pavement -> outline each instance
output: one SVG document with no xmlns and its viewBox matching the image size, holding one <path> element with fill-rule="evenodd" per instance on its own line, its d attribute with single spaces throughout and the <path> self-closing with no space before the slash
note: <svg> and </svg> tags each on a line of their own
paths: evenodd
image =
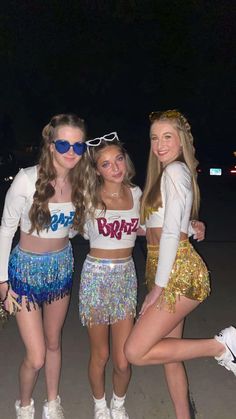
<svg viewBox="0 0 236 419">
<path fill-rule="evenodd" d="M 236 326 L 236 310 L 235 306 L 236 284 L 235 278 L 236 266 L 236 244 L 235 213 L 236 209 L 235 200 L 231 199 L 233 190 L 210 185 L 207 189 L 207 193 L 203 194 L 203 209 L 200 218 L 207 221 L 207 237 L 205 241 L 195 245 L 207 264 L 211 272 L 212 282 L 212 295 L 192 313 L 187 317 L 184 334 L 184 338 L 205 338 L 214 336 L 220 330 L 232 324 Z M 89 348 L 86 328 L 82 328 L 78 315 L 78 292 L 80 271 L 88 249 L 87 241 L 78 237 L 72 240 L 75 257 L 75 264 L 74 283 L 70 307 L 63 331 L 63 356 L 60 392 L 65 413 L 67 419 L 93 419 L 93 405 L 87 375 L 87 367 L 89 355 Z M 203 358 L 186 362 L 185 364 L 189 380 L 190 390 L 196 410 L 196 419 L 236 419 L 236 379 L 233 374 L 217 364 L 213 358 Z M 150 366 L 148 367 L 133 367 L 133 372 L 127 396 L 126 405 L 130 419 L 175 419 L 172 404 L 170 400 L 165 381 L 162 366 Z M 0 332 L 0 419 L 15 419 L 14 410 L 14 403 L 18 395 L 18 380 L 17 375 L 19 366 L 24 354 L 24 349 L 19 336 L 14 317 L 7 324 Z M 146 290 L 143 282 L 145 263 L 145 238 L 138 238 L 134 251 L 134 256 L 138 277 L 138 307 L 142 303 Z M 39 376 L 33 396 L 35 401 L 36 413 L 35 419 L 41 419 L 42 405 L 45 395 L 44 373 L 42 369 Z M 112 366 L 109 362 L 106 372 L 106 393 L 109 402 L 112 393 L 111 378 Z"/>
<path fill-rule="evenodd" d="M 63 333 L 63 357 L 60 393 L 65 411 L 66 419 L 92 419 L 93 415 L 91 394 L 87 377 L 87 366 L 89 355 L 89 349 L 86 328 L 82 327 L 78 315 L 77 300 L 80 270 L 88 249 L 87 243 L 82 239 L 78 238 L 73 240 L 73 244 L 76 264 L 71 302 Z M 234 302 L 236 291 L 235 273 L 236 269 L 236 243 L 216 242 L 205 242 L 197 244 L 199 252 L 203 254 L 212 275 L 212 294 L 201 306 L 186 319 L 184 337 L 203 338 L 212 336 L 218 331 L 231 324 L 236 325 L 236 313 Z M 232 373 L 217 365 L 214 359 L 204 358 L 190 361 L 185 363 L 189 379 L 191 393 L 196 409 L 196 418 L 207 419 L 236 419 L 236 379 Z M 175 418 L 161 366 L 151 366 L 149 367 L 133 367 L 133 373 L 127 396 L 126 406 L 131 419 L 169 419 Z M 18 368 L 24 354 L 24 350 L 19 336 L 14 317 L 0 332 L 0 370 L 1 374 L 0 397 L 0 419 L 14 419 L 14 402 L 18 395 L 18 381 L 17 376 Z M 135 247 L 134 256 L 139 280 L 138 305 L 140 306 L 146 292 L 143 280 L 145 261 L 145 239 L 139 238 Z M 36 411 L 35 419 L 41 419 L 42 403 L 45 397 L 44 372 L 41 370 L 34 392 Z M 108 401 L 112 395 L 111 377 L 112 367 L 110 362 L 106 372 L 106 388 Z"/>
</svg>

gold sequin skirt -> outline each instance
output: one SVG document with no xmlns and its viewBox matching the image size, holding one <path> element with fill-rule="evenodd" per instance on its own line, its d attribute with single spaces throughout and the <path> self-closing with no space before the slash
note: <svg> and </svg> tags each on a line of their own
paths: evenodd
<svg viewBox="0 0 236 419">
<path fill-rule="evenodd" d="M 210 283 L 208 270 L 203 260 L 188 240 L 180 241 L 175 260 L 169 279 L 167 286 L 163 290 L 160 300 L 158 302 L 158 306 L 159 306 L 166 302 L 169 311 L 174 311 L 175 308 L 176 298 L 183 296 L 201 302 L 210 294 Z M 158 262 L 159 252 L 159 245 L 147 245 L 148 252 L 147 253 L 147 257 L 145 277 L 147 286 L 149 291 L 152 289 L 155 283 L 155 276 Z"/>
</svg>

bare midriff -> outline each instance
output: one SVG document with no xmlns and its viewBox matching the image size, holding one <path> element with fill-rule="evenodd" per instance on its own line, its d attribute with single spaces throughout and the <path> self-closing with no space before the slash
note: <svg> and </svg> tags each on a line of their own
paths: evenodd
<svg viewBox="0 0 236 419">
<path fill-rule="evenodd" d="M 159 228 L 147 228 L 146 232 L 146 236 L 147 244 L 152 245 L 159 245 L 162 231 L 162 228 L 158 227 Z M 188 235 L 186 233 L 182 232 L 180 234 L 180 241 L 183 241 L 188 239 Z"/>
<path fill-rule="evenodd" d="M 50 238 L 42 238 L 30 235 L 21 231 L 20 236 L 19 247 L 23 250 L 35 253 L 38 253 L 51 252 L 63 249 L 67 245 L 69 241 L 68 236 L 63 238 L 54 238 L 56 239 Z"/>
<path fill-rule="evenodd" d="M 132 255 L 133 248 L 117 249 L 103 249 L 91 248 L 89 254 L 91 256 L 104 259 L 115 259 L 126 258 Z"/>
</svg>

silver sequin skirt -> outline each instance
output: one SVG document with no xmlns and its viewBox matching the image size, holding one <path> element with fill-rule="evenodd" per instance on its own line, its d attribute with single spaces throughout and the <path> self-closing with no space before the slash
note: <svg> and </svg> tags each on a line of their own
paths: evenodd
<svg viewBox="0 0 236 419">
<path fill-rule="evenodd" d="M 79 307 L 80 317 L 83 325 L 90 326 L 97 324 L 104 324 L 108 325 L 127 318 L 128 317 L 135 317 L 136 312 L 137 294 L 137 281 L 134 263 L 132 257 L 121 259 L 102 259 L 93 257 L 88 255 L 84 263 L 81 275 L 81 279 L 79 297 Z"/>
<path fill-rule="evenodd" d="M 17 245 L 13 250 L 10 256 L 9 263 L 8 274 L 12 289 L 19 295 L 17 301 L 21 304 L 23 295 L 25 297 L 28 310 L 32 307 L 40 306 L 44 303 L 50 303 L 55 300 L 62 298 L 70 293 L 72 285 L 73 265 L 73 257 L 71 244 L 69 243 L 63 250 L 44 253 L 34 253 L 22 250 Z"/>
</svg>

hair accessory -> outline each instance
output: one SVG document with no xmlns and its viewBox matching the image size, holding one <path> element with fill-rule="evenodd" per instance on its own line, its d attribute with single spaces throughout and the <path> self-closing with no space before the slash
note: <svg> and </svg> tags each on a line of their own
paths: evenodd
<svg viewBox="0 0 236 419">
<path fill-rule="evenodd" d="M 181 113 L 178 111 L 174 109 L 175 110 L 159 111 L 154 111 L 149 114 L 149 120 L 152 122 L 157 119 L 161 118 L 162 116 L 168 118 L 181 118 L 183 117 Z"/>
</svg>

